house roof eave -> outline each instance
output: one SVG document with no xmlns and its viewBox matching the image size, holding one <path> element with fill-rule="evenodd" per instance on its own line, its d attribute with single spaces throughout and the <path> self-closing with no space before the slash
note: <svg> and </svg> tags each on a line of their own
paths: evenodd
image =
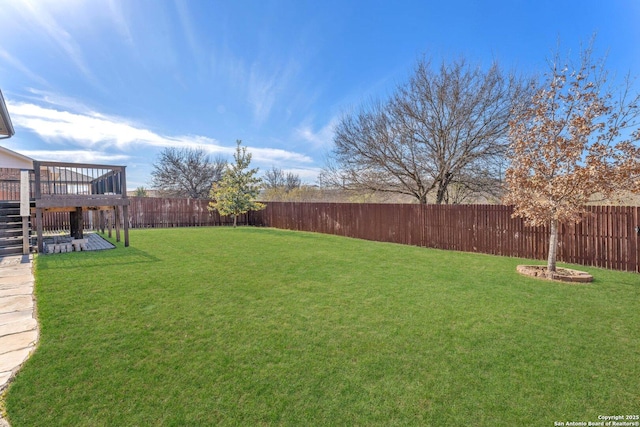
<svg viewBox="0 0 640 427">
<path fill-rule="evenodd" d="M 16 152 L 4 147 L 0 146 L 0 168 L 5 168 L 26 169 L 33 170 L 33 159 L 22 154 Z"/>
<path fill-rule="evenodd" d="M 0 139 L 4 139 L 9 138 L 15 134 L 15 132 L 8 112 L 1 90 L 0 92 Z"/>
</svg>

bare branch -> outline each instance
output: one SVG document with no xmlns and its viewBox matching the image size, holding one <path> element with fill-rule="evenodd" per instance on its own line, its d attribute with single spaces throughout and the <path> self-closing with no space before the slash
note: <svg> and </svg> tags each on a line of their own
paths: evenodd
<svg viewBox="0 0 640 427">
<path fill-rule="evenodd" d="M 321 176 L 324 181 L 345 189 L 400 193 L 413 196 L 421 203 L 426 203 L 430 195 L 435 193 L 435 203 L 445 203 L 450 199 L 448 188 L 452 183 L 473 193 L 479 180 L 477 174 L 485 175 L 494 171 L 489 165 L 504 157 L 507 146 L 508 123 L 517 107 L 525 104 L 524 99 L 532 94 L 531 83 L 510 74 L 504 74 L 496 63 L 487 70 L 470 66 L 463 58 L 448 65 L 444 61 L 435 71 L 429 60 L 424 58 L 417 63 L 409 81 L 397 87 L 391 98 L 385 102 L 372 102 L 365 104 L 357 111 L 344 115 L 336 127 L 332 160 Z M 495 193 L 500 186 L 501 176 L 496 176 L 492 179 L 483 179 L 484 186 L 496 185 Z"/>
<path fill-rule="evenodd" d="M 152 177 L 152 187 L 171 197 L 207 198 L 212 184 L 220 180 L 227 163 L 225 159 L 219 156 L 212 161 L 202 148 L 188 149 L 165 148 L 160 154 L 153 166 Z"/>
</svg>

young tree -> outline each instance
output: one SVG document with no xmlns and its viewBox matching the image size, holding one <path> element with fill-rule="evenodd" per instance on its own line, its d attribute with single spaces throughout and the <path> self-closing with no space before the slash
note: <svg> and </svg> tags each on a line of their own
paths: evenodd
<svg viewBox="0 0 640 427">
<path fill-rule="evenodd" d="M 463 59 L 435 67 L 426 59 L 418 62 L 408 83 L 399 86 L 388 101 L 371 103 L 350 114 L 345 114 L 336 126 L 331 161 L 321 175 L 321 182 L 326 185 L 348 189 L 405 194 L 414 197 L 420 203 L 427 203 L 430 194 L 437 204 L 453 199 L 452 188 L 469 190 L 475 193 L 490 193 L 499 188 L 502 171 L 494 167 L 497 160 L 504 158 L 507 141 L 508 124 L 515 106 L 531 93 L 528 83 L 512 74 L 504 73 L 495 62 L 487 70 L 470 65 Z"/>
<path fill-rule="evenodd" d="M 246 151 L 246 147 L 241 147 L 241 141 L 237 140 L 236 152 L 234 155 L 234 162 L 228 165 L 222 176 L 220 182 L 213 184 L 210 193 L 210 198 L 215 200 L 209 203 L 209 210 L 216 209 L 222 216 L 232 215 L 233 219 L 233 226 L 237 227 L 237 219 L 238 215 L 251 211 L 264 209 L 265 205 L 255 201 L 258 195 L 261 181 L 256 175 L 259 168 L 249 168 L 252 155 Z"/>
<path fill-rule="evenodd" d="M 220 180 L 223 171 L 227 163 L 225 159 L 219 156 L 212 161 L 202 148 L 188 148 L 178 149 L 173 147 L 164 149 L 160 154 L 157 160 L 153 165 L 152 176 L 152 187 L 171 197 L 184 197 L 198 199 L 207 198 L 212 184 Z"/>
<path fill-rule="evenodd" d="M 148 197 L 148 194 L 146 189 L 142 186 L 138 187 L 137 187 L 135 191 L 135 196 L 138 197 Z"/>
<path fill-rule="evenodd" d="M 596 197 L 609 200 L 622 192 L 640 192 L 640 150 L 636 144 L 640 139 L 639 118 L 640 95 L 632 95 L 628 77 L 621 89 L 617 90 L 608 84 L 603 60 L 593 61 L 591 46 L 581 52 L 578 66 L 565 65 L 557 55 L 551 63 L 543 86 L 535 95 L 532 101 L 509 125 L 511 164 L 506 173 L 507 195 L 503 201 L 514 206 L 514 216 L 523 217 L 529 225 L 549 225 L 550 229 L 547 271 L 548 278 L 553 278 L 556 268 L 559 224 L 580 221 L 586 203 Z"/>
</svg>

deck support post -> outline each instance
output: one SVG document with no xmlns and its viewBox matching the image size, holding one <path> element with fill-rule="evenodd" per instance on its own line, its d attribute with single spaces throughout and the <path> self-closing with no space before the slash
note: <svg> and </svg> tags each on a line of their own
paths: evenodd
<svg viewBox="0 0 640 427">
<path fill-rule="evenodd" d="M 127 189 L 126 180 L 126 168 L 122 166 L 121 173 L 121 194 L 123 199 L 127 202 L 122 205 L 122 211 L 124 231 L 124 235 L 125 241 L 124 243 L 125 247 L 129 247 L 129 241 L 128 224 L 129 220 L 128 213 L 128 205 L 127 194 L 126 187 Z"/>
<path fill-rule="evenodd" d="M 83 239 L 83 233 L 84 223 L 83 212 L 82 207 L 76 207 L 75 210 L 70 212 L 70 234 L 73 239 Z"/>
<path fill-rule="evenodd" d="M 22 219 L 22 224 L 23 246 L 23 255 L 28 255 L 30 251 L 29 234 L 30 233 L 29 226 L 29 221 L 30 217 L 27 217 L 23 216 Z"/>
<path fill-rule="evenodd" d="M 102 234 L 106 233 L 105 232 L 105 212 L 104 210 L 100 210 L 99 213 L 99 229 Z"/>
<path fill-rule="evenodd" d="M 30 235 L 29 226 L 29 222 L 31 214 L 30 209 L 30 193 L 29 170 L 20 170 L 20 214 L 22 221 L 23 255 L 29 254 L 30 250 L 29 233 Z"/>
<path fill-rule="evenodd" d="M 128 206 L 124 204 L 123 208 L 124 230 L 124 237 L 125 241 L 124 242 L 124 246 L 127 247 L 129 246 L 129 226 L 128 221 L 129 223 L 128 217 L 129 219 L 128 212 Z"/>
<path fill-rule="evenodd" d="M 107 222 L 108 236 L 110 239 L 112 236 L 112 218 L 113 216 L 111 211 L 109 209 L 106 214 L 107 218 Z"/>
<path fill-rule="evenodd" d="M 37 241 L 38 253 L 42 255 L 44 247 L 43 236 L 43 208 L 36 208 L 36 221 L 37 237 Z"/>
<path fill-rule="evenodd" d="M 120 225 L 121 219 L 120 210 L 119 206 L 114 206 L 114 217 L 116 236 L 116 241 L 120 243 L 121 237 L 121 232 L 120 234 L 121 224 Z"/>
</svg>

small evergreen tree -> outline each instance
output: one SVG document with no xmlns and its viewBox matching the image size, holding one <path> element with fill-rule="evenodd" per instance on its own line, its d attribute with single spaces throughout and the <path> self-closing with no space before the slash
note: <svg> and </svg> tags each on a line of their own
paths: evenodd
<svg viewBox="0 0 640 427">
<path fill-rule="evenodd" d="M 218 183 L 214 183 L 210 192 L 210 196 L 213 201 L 209 203 L 209 209 L 218 211 L 221 215 L 225 216 L 232 215 L 233 219 L 233 226 L 237 227 L 237 216 L 251 211 L 257 211 L 265 208 L 264 204 L 255 201 L 258 195 L 261 183 L 261 179 L 256 176 L 258 168 L 249 168 L 252 155 L 246 151 L 246 147 L 241 147 L 241 141 L 237 140 L 237 145 L 233 163 L 229 164 L 223 174 L 222 178 Z"/>
<path fill-rule="evenodd" d="M 135 191 L 135 197 L 148 197 L 148 194 L 146 189 L 142 186 L 138 187 L 137 187 Z"/>
</svg>

